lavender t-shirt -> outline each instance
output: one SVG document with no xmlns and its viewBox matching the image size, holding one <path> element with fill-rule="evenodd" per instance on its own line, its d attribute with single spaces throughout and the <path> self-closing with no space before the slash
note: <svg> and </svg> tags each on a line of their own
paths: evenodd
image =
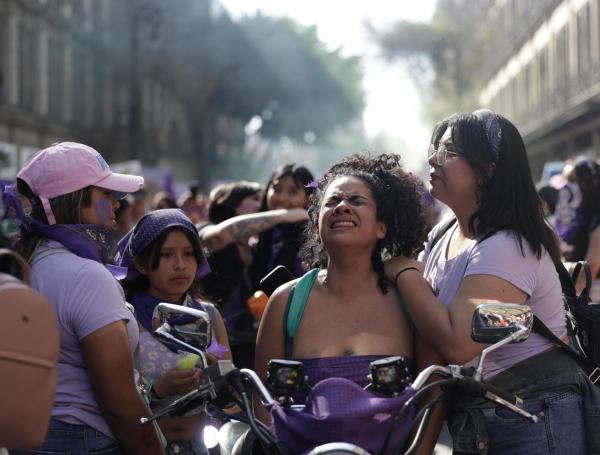
<svg viewBox="0 0 600 455">
<path fill-rule="evenodd" d="M 52 417 L 64 422 L 76 424 L 86 424 L 110 437 L 114 437 L 102 415 L 95 397 L 79 344 L 81 340 L 101 328 L 116 321 L 126 320 L 132 358 L 139 339 L 138 326 L 131 313 L 127 308 L 121 287 L 105 267 L 94 261 L 82 258 L 67 251 L 61 251 L 41 257 L 33 262 L 33 287 L 47 299 L 56 312 L 59 324 L 60 344 L 56 394 L 52 411 Z M 36 255 L 52 248 L 64 248 L 60 243 L 53 241 L 43 241 L 36 251 Z"/>
<path fill-rule="evenodd" d="M 441 222 L 432 231 L 419 258 L 425 265 L 424 276 L 442 303 L 450 308 L 465 276 L 481 274 L 497 276 L 509 282 L 529 296 L 526 303 L 553 333 L 561 339 L 566 335 L 566 325 L 559 278 L 549 254 L 545 250 L 540 260 L 530 248 L 527 242 L 523 239 L 524 257 L 521 251 L 516 235 L 511 231 L 501 231 L 482 241 L 472 240 L 465 249 L 452 259 L 446 259 L 446 253 L 451 235 L 457 227 L 456 225 L 449 229 L 431 249 L 430 243 L 440 229 L 447 222 Z M 550 348 L 553 344 L 537 333 L 532 333 L 525 342 L 507 345 L 489 354 L 484 362 L 484 377 L 488 378 L 510 367 L 518 362 Z"/>
</svg>

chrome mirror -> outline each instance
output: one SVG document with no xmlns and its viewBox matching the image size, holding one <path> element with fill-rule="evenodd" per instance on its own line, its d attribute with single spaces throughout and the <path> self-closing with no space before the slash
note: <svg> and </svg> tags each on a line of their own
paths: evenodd
<svg viewBox="0 0 600 455">
<path fill-rule="evenodd" d="M 154 332 L 156 336 L 160 338 L 175 349 L 192 353 L 199 355 L 202 359 L 205 367 L 206 363 L 204 353 L 210 344 L 212 339 L 212 332 L 209 315 L 205 312 L 200 310 L 179 305 L 166 303 L 158 303 L 159 326 Z"/>
<path fill-rule="evenodd" d="M 480 355 L 478 365 L 474 377 L 477 380 L 481 380 L 482 376 L 484 360 L 489 353 L 507 344 L 526 340 L 531 332 L 533 323 L 533 314 L 529 306 L 520 304 L 502 303 L 495 303 L 493 304 L 483 304 L 478 306 L 475 310 L 472 321 L 472 330 L 471 337 L 474 341 L 482 343 L 495 343 L 483 350 Z"/>
<path fill-rule="evenodd" d="M 533 313 L 527 305 L 500 303 L 498 304 L 483 304 L 478 306 L 473 315 L 471 336 L 473 340 L 482 343 L 496 343 L 515 333 L 519 332 L 519 336 L 511 340 L 511 342 L 523 341 L 528 337 L 532 327 L 533 321 Z M 521 329 L 528 329 L 524 331 Z"/>
</svg>

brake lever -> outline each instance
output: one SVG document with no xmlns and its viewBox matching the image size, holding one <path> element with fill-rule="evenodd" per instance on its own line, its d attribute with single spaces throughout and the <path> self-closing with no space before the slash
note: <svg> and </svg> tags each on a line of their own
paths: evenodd
<svg viewBox="0 0 600 455">
<path fill-rule="evenodd" d="M 531 421 L 533 423 L 538 423 L 539 419 L 537 415 L 532 414 L 518 406 L 508 401 L 493 393 L 488 390 L 485 394 L 485 397 L 491 401 L 495 402 L 524 417 Z"/>
<path fill-rule="evenodd" d="M 180 407 L 181 404 L 207 395 L 211 397 L 214 393 L 214 388 L 212 382 L 208 382 L 176 399 L 160 410 L 148 417 L 141 417 L 139 421 L 142 425 L 153 421 L 159 418 L 169 414 Z"/>
</svg>

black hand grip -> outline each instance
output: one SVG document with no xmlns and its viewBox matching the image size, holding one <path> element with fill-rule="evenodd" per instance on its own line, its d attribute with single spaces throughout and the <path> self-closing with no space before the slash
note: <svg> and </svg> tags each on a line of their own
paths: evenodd
<svg viewBox="0 0 600 455">
<path fill-rule="evenodd" d="M 522 400 L 514 394 L 511 393 L 489 384 L 481 382 L 469 377 L 462 377 L 456 384 L 456 386 L 458 393 L 465 394 L 471 396 L 486 398 L 487 391 L 516 406 L 521 406 Z"/>
</svg>

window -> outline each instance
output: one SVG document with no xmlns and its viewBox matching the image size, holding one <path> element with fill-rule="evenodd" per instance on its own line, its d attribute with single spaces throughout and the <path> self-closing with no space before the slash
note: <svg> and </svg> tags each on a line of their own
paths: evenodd
<svg viewBox="0 0 600 455">
<path fill-rule="evenodd" d="M 28 27 L 24 24 L 19 24 L 19 31 L 18 71 L 19 81 L 19 106 L 24 109 L 34 111 L 34 101 L 36 97 L 36 84 L 39 73 L 38 69 L 37 34 L 33 29 Z"/>
<path fill-rule="evenodd" d="M 105 81 L 106 72 L 99 59 L 96 59 L 94 63 L 93 80 L 93 91 L 92 95 L 93 97 L 94 123 L 103 128 L 105 124 Z"/>
<path fill-rule="evenodd" d="M 65 45 L 61 40 L 54 38 L 49 41 L 48 53 L 49 85 L 48 83 L 49 95 L 49 115 L 55 120 L 59 121 L 64 119 L 65 81 Z"/>
<path fill-rule="evenodd" d="M 549 88 L 549 75 L 548 62 L 549 58 L 548 53 L 548 49 L 549 48 L 545 47 L 540 50 L 539 57 L 539 90 L 538 92 L 541 98 L 548 94 Z"/>
<path fill-rule="evenodd" d="M 73 72 L 72 86 L 73 114 L 73 118 L 76 123 L 85 123 L 87 102 L 87 60 L 85 52 L 79 48 L 74 48 L 73 53 L 73 60 L 72 64 Z"/>
<path fill-rule="evenodd" d="M 568 72 L 569 66 L 568 31 L 565 26 L 556 36 L 556 54 L 555 63 L 557 67 L 555 72 L 556 78 L 556 87 L 564 87 L 568 80 L 569 70 Z"/>
<path fill-rule="evenodd" d="M 590 50 L 590 42 L 591 38 L 590 33 L 590 25 L 589 4 L 587 4 L 580 9 L 577 15 L 577 48 L 578 56 L 577 60 L 578 64 L 578 73 L 579 75 L 587 73 L 590 66 L 590 59 L 591 55 Z"/>
<path fill-rule="evenodd" d="M 8 39 L 7 20 L 5 15 L 0 14 L 0 105 L 4 102 L 6 95 L 5 95 L 7 88 L 6 89 L 7 79 L 7 68 L 8 70 L 7 61 L 7 57 L 8 53 L 7 49 L 8 45 Z"/>
</svg>

